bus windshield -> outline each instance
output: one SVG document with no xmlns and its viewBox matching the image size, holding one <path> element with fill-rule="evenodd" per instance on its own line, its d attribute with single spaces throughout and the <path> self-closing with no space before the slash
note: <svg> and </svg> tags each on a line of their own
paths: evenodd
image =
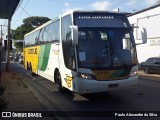
<svg viewBox="0 0 160 120">
<path fill-rule="evenodd" d="M 79 28 L 79 40 L 78 47 L 77 52 L 78 50 L 78 55 L 79 67 L 84 68 L 105 68 L 109 67 L 118 66 L 120 67 L 126 65 L 131 65 L 132 61 L 133 62 L 136 52 L 135 54 L 135 50 L 133 36 L 130 29 L 118 28 L 111 29 L 107 28 Z"/>
</svg>

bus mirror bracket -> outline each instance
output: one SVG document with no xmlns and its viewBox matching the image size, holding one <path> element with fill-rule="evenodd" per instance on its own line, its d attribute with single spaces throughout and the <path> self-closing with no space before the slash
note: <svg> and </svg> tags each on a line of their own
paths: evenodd
<svg viewBox="0 0 160 120">
<path fill-rule="evenodd" d="M 71 30 L 71 33 L 72 45 L 78 45 L 78 26 L 72 25 L 70 26 Z"/>
</svg>

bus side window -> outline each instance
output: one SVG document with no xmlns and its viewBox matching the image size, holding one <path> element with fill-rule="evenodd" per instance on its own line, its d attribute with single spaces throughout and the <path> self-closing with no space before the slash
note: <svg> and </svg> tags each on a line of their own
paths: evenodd
<svg viewBox="0 0 160 120">
<path fill-rule="evenodd" d="M 73 66 L 71 64 L 73 63 L 73 59 L 71 57 L 71 53 L 75 53 L 71 51 L 75 51 L 73 49 L 72 43 L 72 40 L 70 39 L 71 37 L 71 31 L 70 27 L 71 23 L 71 15 L 69 15 L 62 18 L 62 43 L 63 53 L 65 65 L 68 69 L 72 69 Z"/>
<path fill-rule="evenodd" d="M 44 28 L 43 28 L 40 30 L 39 41 L 38 43 L 41 44 L 43 40 L 43 38 Z"/>
<path fill-rule="evenodd" d="M 59 20 L 55 21 L 55 22 L 51 24 L 50 29 L 51 33 L 50 36 L 51 34 L 50 41 L 53 42 L 59 42 L 59 37 L 60 39 L 59 34 Z"/>
<path fill-rule="evenodd" d="M 74 47 L 72 45 L 71 32 L 69 32 L 66 36 L 66 41 L 67 43 L 66 48 L 67 46 L 66 51 L 67 55 L 66 53 L 67 57 L 66 55 L 67 59 L 67 68 L 72 69 L 70 70 L 75 70 L 75 61 L 74 57 L 75 59 L 74 51 Z"/>
</svg>

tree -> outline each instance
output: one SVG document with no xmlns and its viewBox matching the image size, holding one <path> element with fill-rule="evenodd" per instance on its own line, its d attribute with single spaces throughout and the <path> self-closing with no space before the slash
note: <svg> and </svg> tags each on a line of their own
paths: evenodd
<svg viewBox="0 0 160 120">
<path fill-rule="evenodd" d="M 29 32 L 33 30 L 37 27 L 41 25 L 50 20 L 48 17 L 40 17 L 36 16 L 34 17 L 30 17 L 26 18 L 23 20 L 23 24 L 21 26 L 17 27 L 17 29 L 12 31 L 12 35 L 14 40 L 24 40 L 24 35 Z M 15 42 L 14 45 L 18 50 L 22 51 L 23 45 L 23 44 L 19 42 Z"/>
<path fill-rule="evenodd" d="M 41 25 L 50 20 L 49 18 L 45 17 L 40 17 L 37 16 L 33 17 L 29 17 L 23 20 L 23 23 L 26 24 L 31 24 L 33 28 L 34 27 L 37 27 Z"/>
</svg>

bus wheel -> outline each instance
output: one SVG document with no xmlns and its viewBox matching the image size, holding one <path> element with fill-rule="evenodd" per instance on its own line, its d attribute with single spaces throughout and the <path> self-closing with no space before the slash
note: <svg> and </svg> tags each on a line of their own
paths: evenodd
<svg viewBox="0 0 160 120">
<path fill-rule="evenodd" d="M 32 72 L 32 64 L 30 63 L 28 67 L 29 74 L 32 76 L 35 74 Z"/>
<path fill-rule="evenodd" d="M 57 87 L 59 92 L 64 92 L 64 88 L 62 87 L 61 76 L 59 72 L 59 70 L 56 74 L 56 81 Z"/>
<path fill-rule="evenodd" d="M 27 70 L 29 70 L 29 65 L 27 61 Z"/>
</svg>

